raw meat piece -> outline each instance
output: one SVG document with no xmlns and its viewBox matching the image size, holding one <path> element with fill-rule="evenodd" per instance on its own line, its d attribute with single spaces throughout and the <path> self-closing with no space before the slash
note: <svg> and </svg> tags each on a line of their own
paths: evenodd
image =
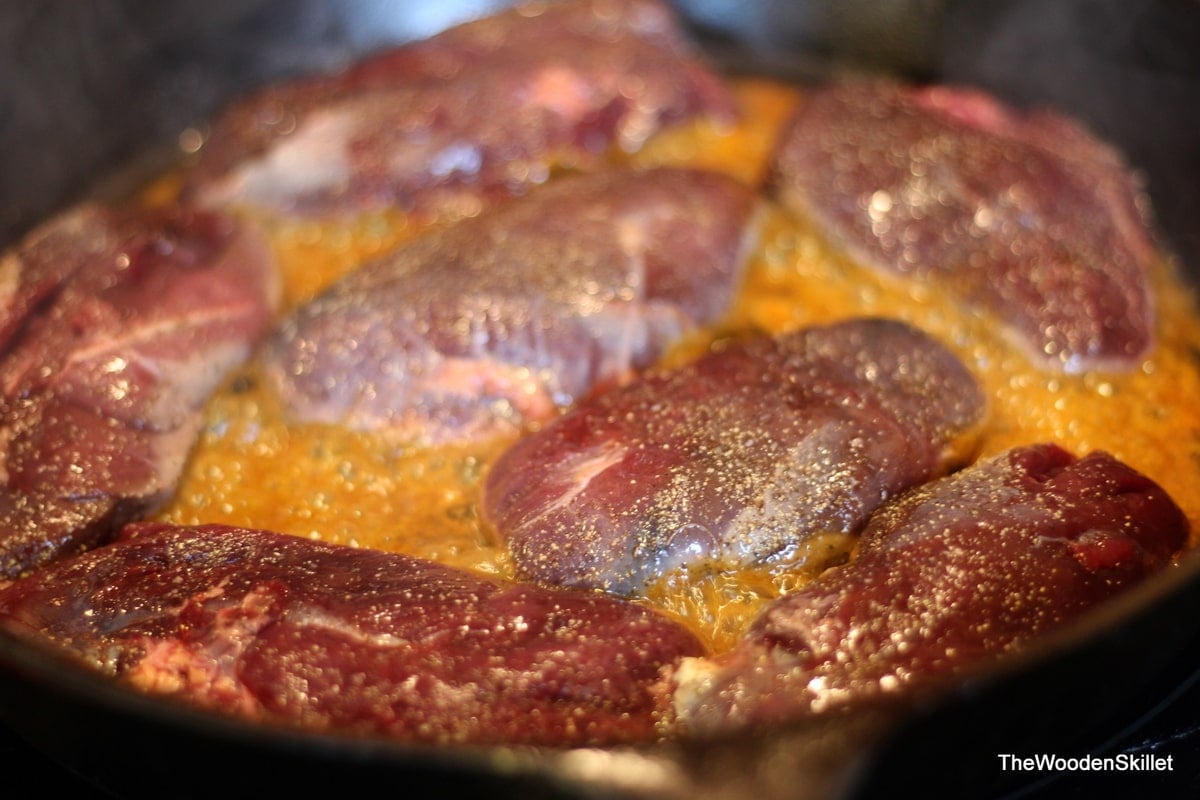
<svg viewBox="0 0 1200 800">
<path fill-rule="evenodd" d="M 35 231 L 0 261 L 4 288 L 0 324 L 0 578 L 10 578 L 51 559 L 96 544 L 130 518 L 155 506 L 172 490 L 201 423 L 200 409 L 230 367 L 241 361 L 268 326 L 278 290 L 272 256 L 259 233 L 217 213 L 182 209 L 147 212 L 84 206 L 51 221 Z"/>
<path fill-rule="evenodd" d="M 508 544 L 520 575 L 543 582 L 635 593 L 667 572 L 690 565 L 735 568 L 790 557 L 809 536 L 828 531 L 855 533 L 874 509 L 893 494 L 947 470 L 981 418 L 985 403 L 976 381 L 951 353 L 916 329 L 888 320 L 853 321 L 733 344 L 678 370 L 664 371 L 584 403 L 510 448 L 492 467 L 485 486 L 485 514 Z"/>
<path fill-rule="evenodd" d="M 1053 444 L 1020 447 L 911 492 L 876 513 L 863 533 L 857 559 L 772 603 L 754 624 L 736 650 L 713 663 L 693 662 L 680 674 L 679 706 L 694 729 L 720 728 L 734 721 L 766 721 L 788 715 L 815 712 L 881 694 L 907 690 L 1015 650 L 1162 569 L 1185 543 L 1188 526 L 1183 513 L 1159 486 L 1106 453 L 1096 452 L 1078 459 Z"/>
<path fill-rule="evenodd" d="M 286 319 L 263 353 L 267 375 L 296 419 L 368 429 L 388 428 L 410 439 L 431 442 L 481 440 L 546 419 L 588 391 L 618 383 L 656 360 L 670 342 L 698 325 L 714 321 L 727 307 L 740 277 L 758 201 L 752 190 L 723 175 L 699 171 L 665 169 L 591 174 L 564 179 L 492 211 L 419 239 L 383 260 L 350 275 Z"/>
<path fill-rule="evenodd" d="M 777 152 L 774 182 L 781 201 L 814 222 L 864 264 L 944 284 L 964 299 L 1001 317 L 1013 339 L 1039 363 L 1069 372 L 1097 369 L 1127 370 L 1136 366 L 1153 342 L 1153 309 L 1146 273 L 1156 253 L 1138 204 L 1143 200 L 1119 154 L 1067 119 L 1046 112 L 1022 115 L 973 90 L 941 87 L 913 88 L 882 82 L 850 82 L 816 91 L 804 104 Z"/>
<path fill-rule="evenodd" d="M 191 528 L 139 522 L 128 527 L 114 544 L 54 564 L 0 592 L 0 620 L 15 630 L 51 640 L 98 669 L 136 687 L 226 713 L 313 730 L 386 735 L 409 741 L 565 745 L 611 743 L 652 739 L 670 702 L 664 673 L 682 657 L 702 654 L 702 645 L 684 627 L 648 609 L 596 593 L 560 591 L 515 584 L 399 554 L 331 545 L 262 531 L 214 526 Z"/>
<path fill-rule="evenodd" d="M 657 0 L 580 0 L 576 2 L 526 4 L 373 57 L 337 75 L 317 77 L 271 87 L 232 107 L 217 123 L 203 149 L 189 191 L 204 203 L 252 205 L 301 213 L 345 213 L 398 205 L 411 211 L 474 214 L 481 201 L 518 193 L 546 180 L 552 168 L 594 168 L 614 146 L 632 152 L 664 125 L 702 116 L 730 120 L 734 115 L 732 99 L 717 77 L 695 59 L 668 5 Z"/>
</svg>

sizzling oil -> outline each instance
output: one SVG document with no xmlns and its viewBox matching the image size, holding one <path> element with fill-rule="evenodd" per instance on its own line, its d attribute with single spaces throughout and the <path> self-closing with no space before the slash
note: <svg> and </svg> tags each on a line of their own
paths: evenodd
<svg viewBox="0 0 1200 800">
<path fill-rule="evenodd" d="M 1195 530 L 1200 527 L 1200 331 L 1192 295 L 1164 262 L 1154 277 L 1158 308 L 1157 348 L 1130 374 L 1091 373 L 1075 376 L 1046 372 L 1004 341 L 1001 324 L 986 314 L 966 309 L 934 287 L 877 274 L 842 257 L 801 222 L 773 209 L 735 305 L 721 326 L 685 341 L 669 359 L 694 357 L 715 336 L 752 329 L 777 332 L 858 315 L 892 316 L 916 324 L 956 351 L 983 383 L 991 405 L 981 455 L 1036 441 L 1054 441 L 1078 454 L 1103 448 L 1158 481 L 1184 509 Z M 180 524 L 215 522 L 263 528 L 331 542 L 403 552 L 505 577 L 513 573 L 504 548 L 490 536 L 479 515 L 481 476 L 507 442 L 464 448 L 420 449 L 380 434 L 355 433 L 335 426 L 288 424 L 250 365 L 237 373 L 207 408 L 207 425 L 175 497 L 159 517 Z M 831 534 L 811 541 L 801 570 L 781 566 L 732 574 L 673 576 L 654 589 L 649 601 L 686 619 L 716 650 L 727 648 L 766 601 L 810 579 L 821 566 L 847 559 L 854 545 L 849 537 Z M 724 131 L 702 124 L 663 133 L 629 161 L 636 165 L 693 165 L 724 170 L 749 183 L 761 183 L 776 132 L 803 99 L 796 89 L 752 79 L 735 86 L 746 117 L 741 125 Z M 416 235 L 422 229 L 397 214 L 374 214 L 345 224 L 268 220 L 266 224 L 284 279 L 284 311 L 296 306 L 346 272 Z"/>
</svg>

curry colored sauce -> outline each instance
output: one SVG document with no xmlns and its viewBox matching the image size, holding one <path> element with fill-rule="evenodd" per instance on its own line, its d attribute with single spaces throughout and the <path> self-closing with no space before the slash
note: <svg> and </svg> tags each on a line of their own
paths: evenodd
<svg viewBox="0 0 1200 800">
<path fill-rule="evenodd" d="M 403 213 L 373 213 L 346 222 L 320 223 L 306 220 L 272 219 L 259 220 L 266 230 L 273 247 L 282 278 L 282 310 L 287 311 L 310 299 L 338 278 L 367 262 L 393 249 L 418 233 L 420 228 L 409 221 Z"/>
<path fill-rule="evenodd" d="M 163 518 L 181 524 L 212 522 L 262 528 L 334 543 L 403 552 L 456 566 L 509 575 L 504 550 L 489 543 L 478 520 L 477 505 L 481 469 L 498 453 L 503 442 L 477 449 L 412 449 L 383 437 L 325 425 L 287 423 L 273 394 L 261 386 L 252 366 L 239 373 L 208 407 L 206 427 L 173 502 L 160 513 Z"/>
<path fill-rule="evenodd" d="M 1191 294 L 1164 263 L 1154 278 L 1158 299 L 1158 345 L 1136 372 L 1071 376 L 1043 371 L 1004 341 L 998 321 L 966 309 L 936 288 L 876 274 L 843 258 L 801 222 L 772 208 L 738 300 L 722 326 L 684 342 L 670 358 L 679 362 L 702 352 L 713 337 L 757 330 L 773 333 L 857 315 L 891 316 L 913 322 L 951 347 L 974 370 L 990 397 L 990 416 L 982 433 L 980 455 L 1050 439 L 1079 454 L 1104 448 L 1161 483 L 1183 507 L 1195 529 L 1200 526 L 1200 330 Z M 507 442 L 462 449 L 420 449 L 379 434 L 356 433 L 333 426 L 287 424 L 271 392 L 262 388 L 251 364 L 234 376 L 208 407 L 206 428 L 175 498 L 159 515 L 178 524 L 217 522 L 268 529 L 345 544 L 398 551 L 507 577 L 513 574 L 503 546 L 491 537 L 478 513 L 483 474 Z M 654 589 L 649 601 L 686 619 L 718 650 L 727 648 L 764 603 L 853 554 L 853 537 L 832 534 L 814 539 L 793 570 L 784 565 L 732 574 L 673 576 Z M 736 84 L 746 121 L 729 131 L 704 123 L 664 133 L 627 161 L 638 166 L 689 164 L 724 170 L 749 183 L 761 183 L 775 135 L 803 98 L 795 89 L 767 81 L 749 80 Z M 378 214 L 348 223 L 266 221 L 284 279 L 284 310 L 290 309 L 362 262 L 385 253 L 423 230 L 399 215 Z"/>
</svg>

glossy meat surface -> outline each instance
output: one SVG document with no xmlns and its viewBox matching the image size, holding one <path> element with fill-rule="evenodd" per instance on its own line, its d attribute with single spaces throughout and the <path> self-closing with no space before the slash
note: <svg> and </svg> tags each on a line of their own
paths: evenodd
<svg viewBox="0 0 1200 800">
<path fill-rule="evenodd" d="M 584 403 L 512 447 L 492 466 L 486 485 L 484 512 L 508 544 L 519 574 L 536 581 L 635 593 L 671 570 L 691 566 L 734 568 L 795 556 L 797 547 L 810 537 L 828 531 L 855 533 L 876 507 L 897 492 L 945 471 L 985 411 L 981 391 L 965 367 L 946 349 L 912 327 L 886 320 L 854 320 L 834 325 L 731 344 L 680 369 L 658 373 Z"/>
<path fill-rule="evenodd" d="M 748 187 L 714 172 L 663 169 L 644 172 L 620 171 L 566 178 L 490 212 L 419 239 L 386 258 L 350 275 L 286 319 L 265 350 L 264 363 L 271 382 L 297 420 L 345 424 L 358 429 L 391 429 L 407 437 L 434 443 L 488 438 L 546 418 L 589 391 L 619 383 L 654 362 L 671 342 L 698 325 L 714 321 L 731 301 L 754 229 L 756 197 Z"/>
<path fill-rule="evenodd" d="M 513 584 L 399 554 L 337 546 L 267 532 L 217 526 L 190 528 L 139 522 L 128 527 L 115 543 L 58 563 L 0 591 L 0 622 L 56 643 L 94 667 L 140 689 L 241 716 L 317 730 L 386 735 L 409 741 L 578 745 L 651 739 L 670 702 L 662 672 L 684 656 L 700 655 L 703 647 L 687 629 L 650 610 L 598 594 L 549 590 Z"/>
<path fill-rule="evenodd" d="M 338 74 L 275 85 L 230 108 L 217 123 L 204 148 L 189 191 L 204 203 L 250 205 L 303 213 L 343 213 L 396 206 L 419 213 L 449 211 L 456 215 L 476 213 L 481 202 L 521 192 L 546 180 L 552 168 L 592 168 L 613 148 L 632 152 L 664 125 L 701 116 L 732 120 L 733 104 L 723 84 L 694 57 L 668 5 L 657 0 L 571 0 L 525 5 L 374 56 Z"/>
<path fill-rule="evenodd" d="M 1136 366 L 1153 342 L 1153 311 L 1147 271 L 1155 255 L 1131 174 L 1116 152 L 1071 121 L 1046 112 L 1024 115 L 974 91 L 943 87 L 915 88 L 880 82 L 836 84 L 814 92 L 782 139 L 775 166 L 775 189 L 784 203 L 813 221 L 858 260 L 881 269 L 942 283 L 969 302 L 998 315 L 1014 339 L 1036 361 L 1071 373 L 1093 368 L 1127 370 Z"/>
<path fill-rule="evenodd" d="M 736 651 L 684 674 L 678 699 L 689 726 L 699 729 L 812 712 L 934 681 L 987 659 L 1007 654 L 1164 568 L 1186 541 L 1188 524 L 1181 510 L 1157 484 L 1102 451 L 1078 459 L 1053 444 L 1020 447 L 910 492 L 877 513 L 863 533 L 858 558 L 772 603 L 753 625 Z"/>
<path fill-rule="evenodd" d="M 258 233 L 216 213 L 183 210 L 142 212 L 86 206 L 46 223 L 2 258 L 3 287 L 0 329 L 0 578 L 11 577 L 53 558 L 97 543 L 123 522 L 163 501 L 173 488 L 201 423 L 200 408 L 229 368 L 244 359 L 268 325 L 278 289 L 272 256 Z"/>
</svg>

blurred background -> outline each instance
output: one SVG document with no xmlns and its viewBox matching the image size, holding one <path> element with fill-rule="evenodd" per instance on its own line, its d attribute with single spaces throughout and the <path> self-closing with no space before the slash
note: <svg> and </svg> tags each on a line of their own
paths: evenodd
<svg viewBox="0 0 1200 800">
<path fill-rule="evenodd" d="M 97 179 L 150 150 L 161 155 L 185 128 L 202 122 L 234 94 L 250 86 L 303 71 L 335 67 L 364 51 L 434 33 L 449 25 L 507 4 L 498 0 L 459 0 L 434 4 L 423 0 L 174 0 L 168 4 L 152 0 L 19 0 L 0 4 L 0 241 L 9 241 L 47 213 L 95 188 Z M 1200 102 L 1200 3 L 1195 0 L 674 0 L 713 57 L 729 68 L 813 81 L 846 69 L 896 71 L 917 79 L 972 83 L 1019 103 L 1054 105 L 1088 122 L 1101 135 L 1117 143 L 1147 176 L 1163 227 L 1189 264 L 1200 262 Z"/>
</svg>

